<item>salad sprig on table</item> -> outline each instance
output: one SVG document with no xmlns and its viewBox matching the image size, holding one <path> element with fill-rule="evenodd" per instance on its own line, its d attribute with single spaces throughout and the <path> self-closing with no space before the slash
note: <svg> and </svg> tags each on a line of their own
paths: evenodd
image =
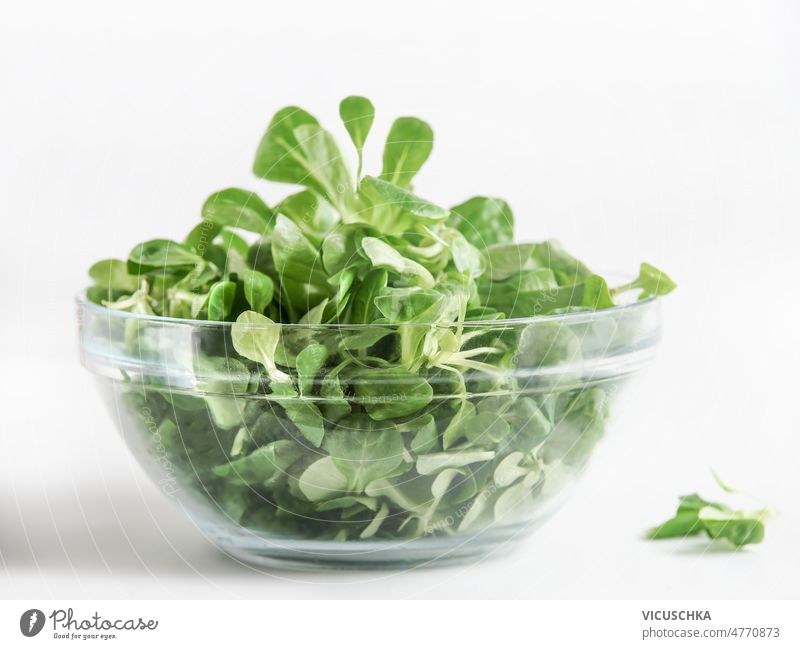
<svg viewBox="0 0 800 649">
<path fill-rule="evenodd" d="M 648 530 L 647 537 L 651 539 L 663 539 L 691 537 L 705 534 L 709 539 L 726 541 L 735 550 L 747 545 L 760 543 L 764 537 L 764 522 L 772 513 L 770 509 L 763 505 L 755 510 L 735 509 L 723 503 L 706 500 L 696 493 L 679 497 L 679 504 L 675 515 L 660 525 Z M 748 495 L 725 484 L 716 473 L 712 472 L 715 480 L 722 490 L 730 494 Z"/>
<path fill-rule="evenodd" d="M 586 382 L 528 384 L 524 371 L 580 359 L 580 340 L 568 328 L 509 326 L 508 319 L 608 309 L 619 303 L 668 293 L 676 286 L 665 273 L 644 262 L 635 281 L 614 288 L 555 241 L 515 244 L 513 212 L 503 199 L 475 196 L 447 209 L 413 193 L 413 179 L 433 151 L 431 126 L 413 116 L 396 119 L 386 139 L 380 173 L 363 176 L 363 149 L 376 113 L 369 99 L 352 96 L 341 101 L 340 116 L 357 154 L 357 172 L 353 176 L 331 133 L 303 109 L 291 106 L 276 112 L 257 150 L 252 170 L 258 178 L 302 187 L 272 207 L 250 190 L 229 187 L 211 195 L 202 207 L 202 219 L 182 241 L 153 239 L 133 247 L 126 261 L 108 258 L 91 266 L 88 299 L 109 308 L 143 315 L 234 323 L 202 339 L 193 361 L 203 395 L 184 394 L 149 377 L 126 395 L 132 414 L 146 408 L 159 422 L 159 433 L 174 460 L 234 522 L 254 529 L 324 538 L 413 537 L 469 530 L 488 521 L 505 521 L 518 504 L 532 502 L 557 465 L 579 465 L 602 432 L 608 412 L 605 388 Z M 150 344 L 134 325 L 124 338 L 132 347 Z"/>
</svg>

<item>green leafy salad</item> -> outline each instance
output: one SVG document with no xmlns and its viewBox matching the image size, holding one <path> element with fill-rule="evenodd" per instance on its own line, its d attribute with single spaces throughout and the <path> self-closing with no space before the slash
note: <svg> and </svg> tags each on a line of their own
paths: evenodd
<svg viewBox="0 0 800 649">
<path fill-rule="evenodd" d="M 513 213 L 505 200 L 476 196 L 447 209 L 413 193 L 412 181 L 431 153 L 434 133 L 426 122 L 409 116 L 395 120 L 386 139 L 380 173 L 362 174 L 363 149 L 374 120 L 374 107 L 367 98 L 352 96 L 340 102 L 340 117 L 355 149 L 355 177 L 332 135 L 304 110 L 288 106 L 275 114 L 256 152 L 253 170 L 258 178 L 302 187 L 273 206 L 246 189 L 228 188 L 211 195 L 203 206 L 201 220 L 182 241 L 155 239 L 136 245 L 125 260 L 107 259 L 90 267 L 89 302 L 145 317 L 127 317 L 121 340 L 131 354 L 145 359 L 157 352 L 150 328 L 180 320 L 195 326 L 191 355 L 182 359 L 190 385 L 153 373 L 124 372 L 118 384 L 126 416 L 148 430 L 154 426 L 170 467 L 208 506 L 232 524 L 265 533 L 320 539 L 406 539 L 466 532 L 513 520 L 548 494 L 548 482 L 581 465 L 604 429 L 613 382 L 586 377 L 578 369 L 589 339 L 605 349 L 627 341 L 624 321 L 610 331 L 595 329 L 589 320 L 574 328 L 548 316 L 598 311 L 668 293 L 676 286 L 663 272 L 643 262 L 636 280 L 614 287 L 554 241 L 515 243 Z M 162 343 L 158 354 L 178 354 Z"/>
</svg>

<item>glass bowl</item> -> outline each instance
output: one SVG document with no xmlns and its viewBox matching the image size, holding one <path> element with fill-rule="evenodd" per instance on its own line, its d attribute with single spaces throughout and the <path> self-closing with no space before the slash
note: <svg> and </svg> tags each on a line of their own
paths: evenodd
<svg viewBox="0 0 800 649">
<path fill-rule="evenodd" d="M 473 560 L 502 545 L 504 550 L 538 526 L 561 502 L 606 431 L 609 416 L 625 382 L 651 358 L 660 334 L 660 302 L 656 297 L 607 310 L 509 320 L 425 325 L 254 325 L 243 333 L 277 340 L 272 368 L 237 354 L 230 323 L 184 320 L 120 312 L 78 297 L 81 361 L 96 377 L 102 396 L 132 453 L 148 474 L 219 548 L 238 559 L 255 565 L 294 568 L 382 568 Z M 417 352 L 402 360 L 412 346 Z"/>
</svg>

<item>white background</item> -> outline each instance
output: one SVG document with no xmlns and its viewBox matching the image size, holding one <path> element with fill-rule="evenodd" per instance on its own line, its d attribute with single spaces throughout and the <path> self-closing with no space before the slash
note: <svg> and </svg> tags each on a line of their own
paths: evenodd
<svg viewBox="0 0 800 649">
<path fill-rule="evenodd" d="M 800 5 L 794 2 L 415 2 L 306 2 L 294 3 L 61 3 L 7 2 L 0 11 L 0 406 L 0 597 L 294 597 L 769 598 L 800 597 L 800 425 L 797 255 L 800 209 Z M 226 559 L 154 488 L 132 462 L 77 359 L 73 295 L 86 284 L 85 269 L 97 258 L 126 255 L 133 243 L 156 237 L 181 238 L 196 220 L 203 200 L 211 191 L 234 184 L 256 189 L 272 202 L 285 190 L 252 180 L 249 170 L 255 147 L 273 111 L 292 102 L 313 112 L 346 143 L 337 115 L 338 100 L 350 93 L 369 95 L 379 110 L 366 165 L 374 170 L 388 125 L 399 114 L 420 115 L 436 132 L 434 154 L 415 185 L 420 194 L 448 205 L 478 193 L 506 197 L 515 211 L 522 240 L 556 236 L 597 269 L 634 270 L 643 259 L 668 270 L 680 287 L 665 303 L 665 338 L 658 360 L 633 388 L 621 419 L 600 449 L 573 499 L 521 548 L 476 565 L 408 573 L 264 574 Z M 730 482 L 764 497 L 780 510 L 762 545 L 734 554 L 694 541 L 653 543 L 640 540 L 644 529 L 669 515 L 679 494 L 697 490 L 713 496 L 712 465 Z"/>
</svg>

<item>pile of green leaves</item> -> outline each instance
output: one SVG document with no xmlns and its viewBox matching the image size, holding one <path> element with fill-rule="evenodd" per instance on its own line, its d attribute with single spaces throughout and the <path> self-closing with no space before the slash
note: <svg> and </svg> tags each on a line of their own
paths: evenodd
<svg viewBox="0 0 800 649">
<path fill-rule="evenodd" d="M 110 308 L 144 315 L 231 322 L 232 326 L 204 332 L 192 361 L 198 385 L 181 394 L 158 377 L 140 377 L 128 395 L 129 411 L 155 417 L 172 461 L 235 523 L 271 532 L 325 538 L 414 537 L 468 530 L 482 524 L 511 520 L 511 512 L 532 503 L 555 468 L 580 465 L 601 433 L 607 414 L 607 386 L 556 381 L 531 383 L 525 371 L 579 360 L 581 343 L 573 332 L 557 324 L 528 328 L 507 319 L 612 308 L 623 293 L 645 298 L 670 292 L 675 286 L 665 274 L 645 263 L 635 281 L 614 288 L 556 242 L 513 243 L 514 218 L 506 201 L 477 195 L 447 210 L 413 193 L 412 181 L 433 150 L 433 130 L 423 121 L 409 116 L 395 120 L 386 140 L 380 174 L 362 176 L 363 148 L 375 117 L 372 103 L 360 96 L 342 100 L 339 113 L 356 151 L 357 173 L 353 176 L 332 135 L 304 110 L 289 106 L 275 114 L 256 152 L 253 171 L 260 178 L 303 187 L 272 207 L 248 189 L 228 188 L 211 195 L 202 208 L 202 219 L 181 242 L 157 238 L 134 246 L 126 261 L 111 259 L 92 265 L 89 299 Z M 126 333 L 126 343 L 145 355 L 147 320 Z"/>
</svg>

